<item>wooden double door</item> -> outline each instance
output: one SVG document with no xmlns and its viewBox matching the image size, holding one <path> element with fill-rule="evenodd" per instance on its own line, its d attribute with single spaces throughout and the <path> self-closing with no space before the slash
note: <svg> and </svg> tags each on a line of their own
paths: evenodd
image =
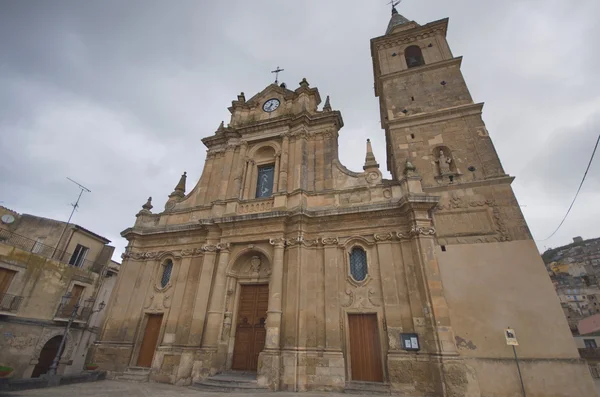
<svg viewBox="0 0 600 397">
<path fill-rule="evenodd" d="M 232 370 L 257 371 L 258 359 L 259 353 L 264 349 L 266 334 L 265 324 L 267 316 L 268 301 L 269 295 L 269 288 L 266 283 L 265 285 L 242 285 L 241 289 L 235 336 L 234 349 L 232 363 Z"/>
<path fill-rule="evenodd" d="M 357 381 L 383 382 L 383 372 L 378 324 L 376 314 L 351 314 L 348 316 L 349 330 L 351 366 L 352 380 Z"/>
</svg>

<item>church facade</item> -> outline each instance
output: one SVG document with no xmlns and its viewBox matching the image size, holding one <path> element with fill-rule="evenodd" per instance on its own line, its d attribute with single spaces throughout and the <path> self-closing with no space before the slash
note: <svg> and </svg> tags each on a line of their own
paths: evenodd
<svg viewBox="0 0 600 397">
<path fill-rule="evenodd" d="M 473 102 L 460 70 L 461 58 L 453 56 L 446 40 L 447 19 L 420 26 L 394 11 L 385 35 L 371 40 L 376 95 L 380 101 L 382 126 L 386 135 L 386 163 L 393 179 L 384 179 L 368 141 L 363 172 L 351 172 L 338 161 L 338 139 L 344 120 L 327 99 L 322 107 L 319 91 L 303 79 L 295 90 L 273 83 L 247 101 L 243 93 L 230 105 L 231 121 L 203 140 L 208 151 L 201 179 L 187 194 L 185 173 L 171 194 L 163 211 L 153 214 L 150 199 L 139 213 L 134 226 L 121 233 L 129 242 L 101 336 L 92 353 L 93 361 L 114 375 L 146 367 L 151 381 L 187 385 L 226 371 L 256 372 L 258 384 L 277 391 L 342 390 L 356 382 L 373 382 L 407 396 L 520 396 L 521 388 L 511 346 L 506 345 L 505 327 L 515 331 L 525 387 L 529 396 L 590 396 L 596 394 L 585 362 L 581 361 L 550 281 L 511 188 L 512 177 L 504 172 L 482 118 L 483 104 Z"/>
</svg>

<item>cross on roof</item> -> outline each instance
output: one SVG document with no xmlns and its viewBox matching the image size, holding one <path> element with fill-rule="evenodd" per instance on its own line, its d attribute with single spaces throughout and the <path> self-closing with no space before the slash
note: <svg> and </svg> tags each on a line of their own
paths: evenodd
<svg viewBox="0 0 600 397">
<path fill-rule="evenodd" d="M 278 65 L 276 69 L 276 70 L 270 72 L 272 73 L 276 73 L 275 85 L 276 84 L 278 84 L 278 74 L 283 71 L 284 71 L 284 69 L 280 69 Z"/>
<path fill-rule="evenodd" d="M 391 0 L 388 4 L 392 6 L 392 10 L 395 9 L 396 6 L 401 3 L 402 0 Z"/>
</svg>

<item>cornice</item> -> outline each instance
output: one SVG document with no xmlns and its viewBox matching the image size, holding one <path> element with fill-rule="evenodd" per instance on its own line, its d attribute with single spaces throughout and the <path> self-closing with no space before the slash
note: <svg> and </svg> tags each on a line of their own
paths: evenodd
<svg viewBox="0 0 600 397">
<path fill-rule="evenodd" d="M 412 127 L 457 118 L 474 115 L 480 115 L 483 110 L 484 103 L 477 103 L 475 104 L 461 105 L 456 107 L 448 108 L 435 111 L 406 116 L 386 122 L 386 126 L 401 127 L 405 128 L 408 127 Z"/>
<path fill-rule="evenodd" d="M 224 133 L 220 133 L 200 139 L 206 147 L 210 149 L 220 145 L 225 146 L 230 138 L 242 138 L 248 142 L 264 139 L 264 135 L 255 139 L 250 135 L 255 133 L 270 129 L 275 130 L 279 128 L 284 127 L 291 129 L 301 125 L 315 126 L 329 124 L 333 122 L 337 129 L 341 129 L 345 125 L 340 111 L 331 111 L 329 112 L 323 112 L 313 113 L 305 112 L 294 115 L 283 115 L 278 118 L 255 122 L 251 124 L 237 127 L 229 127 L 231 136 L 228 136 Z M 282 132 L 273 132 L 272 136 L 278 136 Z"/>
<path fill-rule="evenodd" d="M 197 231 L 208 232 L 206 226 L 196 223 L 187 223 L 189 224 L 173 225 L 160 226 L 150 227 L 131 227 L 126 229 L 121 232 L 121 237 L 127 238 L 127 236 L 134 235 L 144 236 L 145 235 L 153 235 L 165 233 L 169 233 L 185 231 Z"/>
<path fill-rule="evenodd" d="M 423 72 L 442 68 L 450 66 L 456 66 L 460 67 L 462 63 L 463 57 L 461 56 L 446 60 L 440 61 L 408 69 L 379 76 L 379 80 L 381 82 L 395 78 L 402 77 Z"/>
<path fill-rule="evenodd" d="M 442 32 L 446 36 L 449 18 L 445 18 L 440 20 L 431 22 L 425 25 L 411 29 L 397 32 L 371 39 L 371 45 L 372 51 L 380 48 L 384 46 L 388 48 L 401 43 L 415 41 L 424 38 L 429 37 L 429 35 L 433 35 L 438 32 Z"/>
<path fill-rule="evenodd" d="M 446 191 L 459 190 L 463 189 L 480 187 L 484 186 L 501 185 L 510 185 L 514 181 L 515 177 L 507 175 L 505 176 L 495 177 L 482 180 L 469 181 L 463 182 L 459 181 L 451 185 L 437 186 L 423 186 L 423 190 L 428 193 L 436 193 Z"/>
</svg>

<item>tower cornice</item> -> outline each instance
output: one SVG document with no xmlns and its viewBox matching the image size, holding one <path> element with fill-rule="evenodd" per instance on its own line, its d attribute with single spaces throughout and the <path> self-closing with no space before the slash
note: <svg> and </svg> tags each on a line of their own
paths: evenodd
<svg viewBox="0 0 600 397">
<path fill-rule="evenodd" d="M 440 20 L 429 23 L 425 25 L 416 27 L 412 29 L 405 30 L 371 39 L 371 43 L 372 55 L 374 55 L 376 50 L 382 48 L 388 48 L 400 44 L 407 43 L 431 36 L 432 36 L 439 32 L 443 33 L 444 37 L 446 36 L 449 19 L 445 18 Z"/>
</svg>

